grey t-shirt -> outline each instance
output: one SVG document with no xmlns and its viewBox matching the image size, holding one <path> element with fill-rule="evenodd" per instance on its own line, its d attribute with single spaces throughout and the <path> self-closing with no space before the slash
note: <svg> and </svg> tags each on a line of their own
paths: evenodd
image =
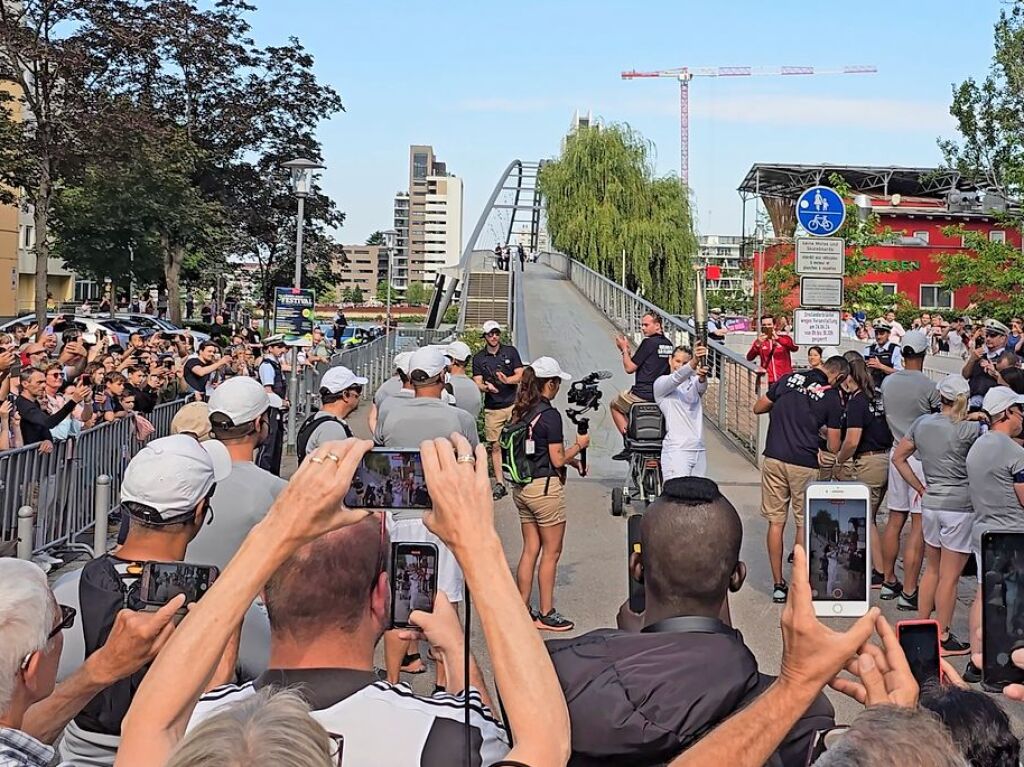
<svg viewBox="0 0 1024 767">
<path fill-rule="evenodd" d="M 403 388 L 394 394 L 388 397 L 378 406 L 377 419 L 377 430 L 375 433 L 375 439 L 379 432 L 382 421 L 389 411 L 394 407 L 406 401 L 414 398 L 415 394 L 413 390 Z"/>
<path fill-rule="evenodd" d="M 395 395 L 399 392 L 403 390 L 403 383 L 399 377 L 395 375 L 385 381 L 378 389 L 374 395 L 373 400 L 378 409 L 387 398 Z"/>
<path fill-rule="evenodd" d="M 921 416 L 938 410 L 942 403 L 934 381 L 922 372 L 911 370 L 899 370 L 885 377 L 881 386 L 886 419 L 895 442 L 899 442 L 917 419 Z"/>
<path fill-rule="evenodd" d="M 966 461 L 971 499 L 975 514 L 972 536 L 972 544 L 975 552 L 980 553 L 982 533 L 989 531 L 1024 529 L 1024 511 L 1014 489 L 1015 484 L 1024 483 L 1024 449 L 1002 432 L 988 431 L 976 440 L 969 452 Z"/>
<path fill-rule="evenodd" d="M 252 528 L 264 518 L 281 491 L 287 486 L 287 482 L 250 462 L 233 462 L 231 475 L 218 484 L 211 501 L 213 521 L 202 527 L 194 540 L 188 544 L 187 558 L 189 562 L 216 565 L 222 572 Z"/>
<path fill-rule="evenodd" d="M 376 440 L 380 445 L 390 448 L 418 448 L 423 441 L 448 436 L 454 432 L 461 432 L 474 447 L 479 443 L 475 420 L 466 411 L 433 398 L 420 397 L 415 399 L 395 400 L 383 417 L 379 419 Z"/>
<path fill-rule="evenodd" d="M 927 414 L 915 420 L 906 435 L 915 443 L 917 457 L 921 460 L 925 477 L 926 492 L 921 503 L 927 509 L 941 511 L 972 511 L 971 498 L 965 461 L 971 447 L 981 434 L 980 424 L 975 421 L 954 422 L 943 414 Z"/>
<path fill-rule="evenodd" d="M 482 393 L 473 380 L 463 375 L 452 375 L 449 380 L 455 397 L 455 405 L 469 413 L 475 420 L 478 416 L 482 406 Z"/>
<path fill-rule="evenodd" d="M 328 420 L 316 426 L 309 437 L 306 446 L 306 456 L 322 444 L 333 441 L 339 441 L 347 439 L 348 435 L 344 427 L 339 423 L 333 420 Z M 332 415 L 322 410 L 314 414 L 314 421 L 320 420 Z"/>
</svg>

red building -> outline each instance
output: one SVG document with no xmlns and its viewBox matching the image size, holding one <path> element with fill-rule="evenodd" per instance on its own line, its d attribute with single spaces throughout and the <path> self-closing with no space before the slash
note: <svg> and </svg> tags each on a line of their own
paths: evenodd
<svg viewBox="0 0 1024 767">
<path fill-rule="evenodd" d="M 746 223 L 747 202 L 759 200 L 769 215 L 776 237 L 766 248 L 764 269 L 773 264 L 773 254 L 792 253 L 791 244 L 797 228 L 795 202 L 803 191 L 818 184 L 830 185 L 830 177 L 835 173 L 845 180 L 858 207 L 878 214 L 881 228 L 888 227 L 896 233 L 891 243 L 869 247 L 865 252 L 871 259 L 906 262 L 917 266 L 909 271 L 871 273 L 865 280 L 879 283 L 892 293 L 901 292 L 916 306 L 935 309 L 963 309 L 970 303 L 972 289 L 959 289 L 952 295 L 942 288 L 937 256 L 964 251 L 960 236 L 950 237 L 943 233 L 944 228 L 954 226 L 983 233 L 993 240 L 1002 240 L 1020 249 L 1022 244 L 1021 232 L 1003 227 L 997 217 L 1011 204 L 999 196 L 970 184 L 954 171 L 930 168 L 889 168 L 756 164 L 751 168 L 739 189 L 744 202 L 744 218 Z"/>
</svg>

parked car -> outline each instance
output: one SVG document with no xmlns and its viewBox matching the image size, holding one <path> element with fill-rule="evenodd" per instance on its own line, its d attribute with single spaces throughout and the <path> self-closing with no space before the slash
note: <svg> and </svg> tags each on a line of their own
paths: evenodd
<svg viewBox="0 0 1024 767">
<path fill-rule="evenodd" d="M 54 324 L 55 333 L 61 334 L 71 324 L 78 328 L 82 333 L 91 333 L 95 334 L 100 331 L 113 337 L 119 345 L 123 347 L 127 346 L 130 334 L 137 330 L 147 336 L 153 333 L 129 324 L 122 320 L 100 317 L 89 317 L 49 314 L 47 319 L 51 320 L 57 316 L 66 318 Z M 29 325 L 35 322 L 35 314 L 27 314 L 0 324 L 0 331 L 9 333 L 16 324 Z"/>
<path fill-rule="evenodd" d="M 168 320 L 144 314 L 132 313 L 117 313 L 116 318 L 141 329 L 153 332 L 160 332 L 165 336 L 183 335 L 187 330 Z M 193 349 L 197 351 L 200 344 L 210 339 L 209 334 L 196 331 L 189 331 L 193 340 Z"/>
</svg>

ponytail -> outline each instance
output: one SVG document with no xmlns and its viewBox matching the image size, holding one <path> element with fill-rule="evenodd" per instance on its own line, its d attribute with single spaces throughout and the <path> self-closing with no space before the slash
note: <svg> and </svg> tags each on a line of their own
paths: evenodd
<svg viewBox="0 0 1024 767">
<path fill-rule="evenodd" d="M 947 399 L 946 397 L 941 397 L 942 405 L 950 409 L 948 416 L 952 422 L 956 423 L 964 421 L 968 413 L 969 394 L 958 394 L 954 400 Z"/>
</svg>

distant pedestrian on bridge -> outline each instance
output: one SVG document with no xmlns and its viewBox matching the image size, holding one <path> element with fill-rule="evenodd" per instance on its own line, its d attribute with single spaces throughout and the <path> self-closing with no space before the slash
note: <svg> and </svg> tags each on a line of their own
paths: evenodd
<svg viewBox="0 0 1024 767">
<path fill-rule="evenodd" d="M 511 419 L 518 385 L 522 377 L 524 366 L 518 351 L 514 346 L 501 343 L 502 326 L 494 320 L 484 322 L 483 329 L 486 346 L 472 357 L 473 380 L 484 395 L 484 438 L 490 448 L 495 480 L 493 495 L 495 501 L 507 495 L 507 490 L 502 481 L 502 458 L 499 438 L 504 427 Z"/>
<path fill-rule="evenodd" d="M 525 267 L 527 255 L 525 250 L 522 244 L 517 245 L 517 255 L 521 265 L 521 269 L 525 270 Z"/>
<path fill-rule="evenodd" d="M 633 404 L 640 402 L 655 402 L 654 383 L 659 377 L 670 374 L 669 361 L 673 351 L 673 345 L 663 332 L 661 316 L 651 311 L 644 314 L 641 320 L 641 328 L 644 338 L 634 354 L 630 354 L 630 343 L 625 336 L 620 335 L 615 338 L 615 344 L 622 356 L 623 367 L 626 373 L 635 374 L 634 386 L 618 395 L 609 405 L 613 421 L 620 434 L 625 435 L 627 429 L 629 412 Z M 630 452 L 625 449 L 612 457 L 616 460 L 628 460 Z"/>
</svg>

